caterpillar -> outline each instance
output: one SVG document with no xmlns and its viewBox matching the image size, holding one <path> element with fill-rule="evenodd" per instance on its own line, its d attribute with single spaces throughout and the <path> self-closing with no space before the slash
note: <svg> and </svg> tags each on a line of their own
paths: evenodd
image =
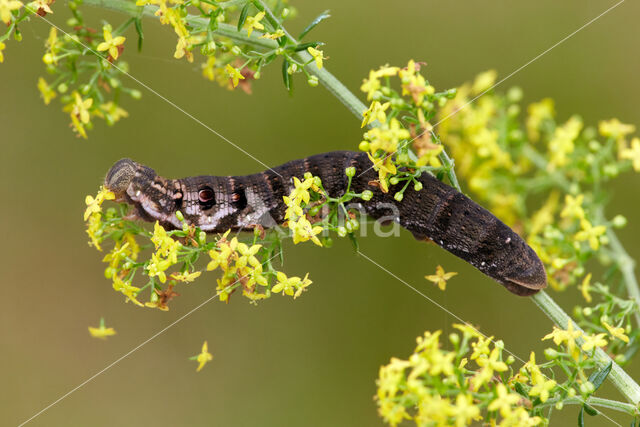
<svg viewBox="0 0 640 427">
<path fill-rule="evenodd" d="M 392 186 L 387 194 L 374 185 L 377 176 L 367 155 L 361 152 L 335 151 L 291 161 L 259 173 L 243 176 L 198 176 L 179 179 L 166 179 L 156 174 L 154 170 L 129 159 L 121 159 L 110 168 L 105 179 L 105 187 L 116 195 L 116 200 L 134 206 L 133 216 L 146 221 L 157 221 L 166 228 L 181 228 L 181 223 L 176 216 L 178 209 L 188 224 L 197 226 L 207 233 L 216 233 L 228 230 L 249 230 L 259 225 L 265 228 L 271 228 L 284 222 L 285 206 L 283 199 L 294 188 L 293 177 L 301 179 L 307 171 L 321 178 L 324 187 L 330 197 L 340 197 L 349 185 L 344 168 L 354 167 L 356 172 L 351 184 L 352 191 L 361 192 L 367 189 L 374 193 L 370 200 L 360 202 L 366 214 L 374 219 L 391 218 L 420 240 L 429 240 L 467 262 L 514 294 L 522 296 L 532 295 L 546 286 L 546 274 L 543 264 L 535 252 L 519 235 L 488 211 L 452 187 L 424 172 L 418 179 L 423 188 L 419 191 L 408 187 L 401 201 L 396 201 L 392 195 L 400 189 Z"/>
</svg>

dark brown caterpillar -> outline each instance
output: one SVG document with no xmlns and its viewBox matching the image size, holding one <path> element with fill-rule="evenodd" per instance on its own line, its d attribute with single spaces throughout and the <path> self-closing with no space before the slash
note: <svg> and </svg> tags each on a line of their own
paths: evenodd
<svg viewBox="0 0 640 427">
<path fill-rule="evenodd" d="M 284 222 L 285 206 L 282 199 L 293 189 L 292 177 L 302 178 L 306 171 L 319 176 L 330 196 L 335 197 L 342 195 L 347 186 L 346 167 L 353 166 L 357 171 L 352 183 L 353 191 L 371 190 L 374 195 L 372 200 L 361 203 L 367 214 L 376 219 L 390 216 L 418 239 L 430 239 L 443 248 L 466 261 L 488 276 L 505 286 L 512 293 L 523 296 L 531 295 L 546 286 L 546 273 L 538 256 L 516 233 L 489 212 L 458 191 L 425 173 L 420 178 L 423 190 L 406 189 L 402 202 L 395 201 L 392 195 L 398 190 L 391 186 L 390 193 L 385 193 L 369 183 L 376 181 L 377 175 L 365 153 L 342 151 L 321 154 L 290 162 L 260 173 L 244 176 L 200 176 L 181 179 L 166 179 L 157 175 L 153 170 L 128 159 L 119 160 L 109 171 L 105 180 L 105 186 L 116 194 L 116 199 L 131 204 L 135 209 L 136 216 L 147 221 L 159 221 L 163 226 L 171 228 L 181 227 L 175 213 L 180 210 L 189 224 L 195 224 L 208 233 L 223 232 L 229 229 L 250 229 L 258 225 L 268 228 Z"/>
</svg>

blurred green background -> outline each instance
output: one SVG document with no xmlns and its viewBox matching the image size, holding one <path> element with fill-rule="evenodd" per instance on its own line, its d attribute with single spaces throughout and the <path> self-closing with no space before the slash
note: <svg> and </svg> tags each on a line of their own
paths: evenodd
<svg viewBox="0 0 640 427">
<path fill-rule="evenodd" d="M 214 294 L 214 275 L 182 287 L 169 313 L 143 309 L 125 303 L 102 276 L 101 254 L 88 247 L 82 219 L 85 194 L 94 194 L 108 168 L 119 158 L 130 157 L 171 178 L 199 174 L 237 175 L 262 170 L 260 165 L 143 88 L 143 100 L 123 103 L 132 116 L 111 128 L 99 123 L 86 141 L 74 138 L 57 101 L 45 108 L 35 87 L 38 76 L 45 75 L 41 58 L 49 25 L 38 19 L 22 27 L 24 41 L 9 41 L 0 70 L 0 127 L 2 131 L 0 280 L 3 302 L 0 311 L 0 425 L 17 425 Z M 157 425 L 285 426 L 292 425 L 380 425 L 373 398 L 378 368 L 393 356 L 406 358 L 425 329 L 451 331 L 452 317 L 368 261 L 355 255 L 348 241 L 340 241 L 329 251 L 310 244 L 287 248 L 285 272 L 310 275 L 315 283 L 301 299 L 275 297 L 254 308 L 241 298 L 206 305 L 32 421 L 30 425 Z M 326 66 L 355 92 L 370 69 L 385 63 L 401 65 L 411 58 L 429 63 L 424 73 L 437 88 L 453 87 L 492 67 L 504 77 L 616 3 L 608 1 L 468 2 L 470 1 L 294 1 L 301 14 L 288 26 L 296 33 L 321 11 L 329 8 L 334 16 L 314 30 L 312 38 L 325 41 Z M 175 42 L 172 30 L 147 19 L 145 48 L 141 54 L 135 53 L 133 31 L 124 55 L 132 74 L 270 166 L 322 151 L 356 148 L 362 134 L 357 120 L 322 87 L 311 89 L 300 77 L 293 98 L 284 92 L 278 64 L 267 69 L 251 95 L 226 91 L 200 77 L 199 65 L 171 59 Z M 560 119 L 578 111 L 588 123 L 615 116 L 626 122 L 640 124 L 639 110 L 638 55 L 640 5 L 629 0 L 513 76 L 503 86 L 521 85 L 527 102 L 554 96 Z M 529 299 L 515 297 L 466 264 L 438 248 L 416 242 L 408 232 L 397 238 L 361 238 L 361 251 L 463 319 L 506 341 L 507 348 L 525 360 L 531 350 L 542 350 L 540 339 L 552 325 Z M 625 176 L 611 190 L 610 217 L 621 212 L 631 220 L 622 238 L 632 256 L 640 256 L 637 176 Z M 444 294 L 422 278 L 439 265 L 458 273 Z M 86 329 L 104 316 L 119 334 L 105 342 L 90 338 Z M 198 353 L 203 340 L 207 340 L 215 361 L 198 374 L 188 357 Z M 86 9 L 87 20 L 99 27 L 101 19 L 123 18 L 100 9 Z M 575 424 L 577 407 L 567 407 L 551 425 Z M 568 311 L 579 300 L 577 289 L 555 296 Z M 61 1 L 54 5 L 53 21 L 62 25 L 67 16 Z M 618 392 L 608 385 L 602 396 L 617 398 Z M 588 420 L 589 425 L 611 425 L 600 417 Z M 640 378 L 638 364 L 630 373 Z M 609 414 L 626 425 L 627 418 Z"/>
</svg>

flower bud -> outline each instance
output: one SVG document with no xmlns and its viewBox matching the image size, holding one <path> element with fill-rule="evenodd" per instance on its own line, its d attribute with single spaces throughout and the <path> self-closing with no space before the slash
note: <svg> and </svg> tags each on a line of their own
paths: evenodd
<svg viewBox="0 0 640 427">
<path fill-rule="evenodd" d="M 407 153 L 400 153 L 397 157 L 397 162 L 402 163 L 408 163 L 410 159 Z"/>
<path fill-rule="evenodd" d="M 373 195 L 373 192 L 369 190 L 366 190 L 362 192 L 361 197 L 364 201 L 368 201 L 372 199 Z"/>
<path fill-rule="evenodd" d="M 184 217 L 181 211 L 177 210 L 175 216 L 176 214 L 176 218 L 181 222 L 184 222 Z"/>
<path fill-rule="evenodd" d="M 129 92 L 130 96 L 134 99 L 139 100 L 142 96 L 141 92 L 138 90 L 134 89 Z"/>
<path fill-rule="evenodd" d="M 523 92 L 521 88 L 517 86 L 515 86 L 510 88 L 507 92 L 507 100 L 511 103 L 515 103 L 520 102 L 523 96 Z"/>
<path fill-rule="evenodd" d="M 62 94 L 63 93 L 67 92 L 68 88 L 68 85 L 65 83 L 60 83 L 57 87 L 58 92 Z"/>
<path fill-rule="evenodd" d="M 555 408 L 558 410 L 562 410 L 563 408 L 563 403 L 564 402 L 560 401 L 556 403 Z"/>
<path fill-rule="evenodd" d="M 594 392 L 595 391 L 595 387 L 594 386 L 590 381 L 587 381 L 580 385 L 580 392 L 583 394 L 590 394 Z"/>
<path fill-rule="evenodd" d="M 396 194 L 395 192 L 394 199 L 399 202 L 402 201 L 403 197 L 403 193 L 401 192 L 397 192 Z"/>
<path fill-rule="evenodd" d="M 449 333 L 449 340 L 454 346 L 459 344 L 460 340 L 460 339 L 459 335 L 455 333 L 451 333 L 450 335 Z"/>
<path fill-rule="evenodd" d="M 46 53 L 43 57 L 42 59 L 45 64 L 49 65 L 54 63 L 54 56 L 50 53 Z"/>
<path fill-rule="evenodd" d="M 355 167 L 351 166 L 352 167 L 348 167 L 345 169 L 345 173 L 347 177 L 351 177 L 351 178 L 355 176 L 356 171 Z"/>
<path fill-rule="evenodd" d="M 206 234 L 204 231 L 200 231 L 198 235 L 198 239 L 199 243 L 203 245 L 206 244 Z"/>
<path fill-rule="evenodd" d="M 308 213 L 312 216 L 316 216 L 319 212 L 321 207 L 320 205 L 316 205 L 311 208 Z"/>
<path fill-rule="evenodd" d="M 347 233 L 347 229 L 344 227 L 341 226 L 337 228 L 337 234 L 341 237 L 345 237 Z"/>
<path fill-rule="evenodd" d="M 16 28 L 14 32 L 14 39 L 19 42 L 22 41 L 22 33 Z"/>
<path fill-rule="evenodd" d="M 395 177 L 397 176 L 392 176 L 394 177 L 391 177 L 389 181 L 391 185 L 397 185 L 399 182 L 399 178 Z"/>
<path fill-rule="evenodd" d="M 627 223 L 627 218 L 622 215 L 617 215 L 613 218 L 612 222 L 613 226 L 618 229 L 621 228 L 625 227 Z"/>
<path fill-rule="evenodd" d="M 356 220 L 356 219 L 352 219 L 348 221 L 348 224 L 351 224 L 351 227 L 353 231 L 357 231 L 358 230 L 360 226 L 359 221 Z"/>
<path fill-rule="evenodd" d="M 362 151 L 369 151 L 370 145 L 368 141 L 361 141 L 359 145 L 359 149 Z"/>
<path fill-rule="evenodd" d="M 292 11 L 288 8 L 283 8 L 282 12 L 281 13 L 281 17 L 283 18 L 287 18 L 291 12 Z"/>
<path fill-rule="evenodd" d="M 310 76 L 307 81 L 310 86 L 313 87 L 317 87 L 319 83 L 318 77 L 316 76 Z"/>
<path fill-rule="evenodd" d="M 285 49 L 281 47 L 277 47 L 279 48 L 276 48 L 275 53 L 277 55 L 283 55 L 285 53 Z"/>
<path fill-rule="evenodd" d="M 588 307 L 584 307 L 582 310 L 583 315 L 588 317 L 592 315 L 593 311 L 592 308 Z"/>
<path fill-rule="evenodd" d="M 555 349 L 551 348 L 548 348 L 544 350 L 544 354 L 545 356 L 548 360 L 552 360 L 556 359 L 559 355 L 559 354 Z"/>
<path fill-rule="evenodd" d="M 231 53 L 237 56 L 239 56 L 242 52 L 241 48 L 237 46 L 233 46 L 232 50 L 231 48 Z"/>
<path fill-rule="evenodd" d="M 333 239 L 332 239 L 329 237 L 325 237 L 322 239 L 322 243 L 323 247 L 328 248 L 332 247 L 333 243 Z"/>
<path fill-rule="evenodd" d="M 418 181 L 416 181 L 414 185 L 414 190 L 416 191 L 418 191 L 422 190 L 423 186 L 422 182 Z"/>
</svg>

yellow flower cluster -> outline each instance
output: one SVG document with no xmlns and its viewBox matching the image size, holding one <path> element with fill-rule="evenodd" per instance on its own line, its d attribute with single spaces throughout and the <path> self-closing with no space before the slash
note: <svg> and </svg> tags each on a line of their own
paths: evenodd
<svg viewBox="0 0 640 427">
<path fill-rule="evenodd" d="M 564 330 L 554 326 L 553 331 L 544 337 L 543 340 L 552 339 L 556 345 L 562 345 L 566 347 L 569 353 L 574 360 L 578 361 L 589 356 L 580 353 L 580 349 L 585 352 L 589 352 L 598 347 L 602 347 L 606 346 L 608 342 L 605 338 L 606 334 L 602 333 L 590 335 L 580 330 L 575 330 L 573 327 L 573 322 L 570 322 L 566 330 Z M 583 341 L 581 346 L 578 345 L 577 341 L 580 337 Z"/>
<path fill-rule="evenodd" d="M 523 398 L 501 382 L 496 382 L 496 374 L 508 370 L 507 364 L 502 359 L 502 344 L 498 343 L 492 348 L 492 337 L 486 338 L 469 325 L 453 325 L 463 333 L 465 343 L 472 341 L 473 352 L 469 357 L 476 362 L 480 369 L 476 372 L 467 368 L 468 360 L 464 352 L 441 350 L 439 339 L 442 331 L 431 333 L 427 331 L 422 337 L 418 337 L 415 352 L 406 360 L 392 358 L 389 364 L 380 368 L 376 398 L 380 414 L 387 423 L 394 426 L 405 420 L 413 420 L 418 425 L 451 426 L 466 426 L 483 419 L 483 410 L 498 412 L 502 418 L 500 426 L 535 426 L 543 422 L 542 418 L 530 415 L 522 403 Z M 546 399 L 550 389 L 548 381 L 539 391 Z M 496 414 L 489 414 L 487 421 L 496 426 Z M 451 334 L 450 341 L 460 343 L 459 334 Z M 480 387 L 491 393 L 477 393 Z"/>
<path fill-rule="evenodd" d="M 151 239 L 155 246 L 156 251 L 152 254 L 150 262 L 147 267 L 148 276 L 153 278 L 157 276 L 161 283 L 165 283 L 167 279 L 165 271 L 178 262 L 178 252 L 182 246 L 180 242 L 170 237 L 162 226 L 156 221 L 153 235 Z"/>
<path fill-rule="evenodd" d="M 430 132 L 432 127 L 425 119 L 422 108 L 426 105 L 430 105 L 425 97 L 433 95 L 435 90 L 419 72 L 420 65 L 411 59 L 405 68 L 385 66 L 381 67 L 377 70 L 371 70 L 368 78 L 364 79 L 361 90 L 367 94 L 367 99 L 372 101 L 368 109 L 363 112 L 362 127 L 373 124 L 373 128 L 365 132 L 363 140 L 359 146 L 360 150 L 367 152 L 375 170 L 378 171 L 380 187 L 384 192 L 388 192 L 390 178 L 398 173 L 395 157 L 399 149 L 407 149 L 407 142 L 413 134 L 404 127 L 399 120 L 394 117 L 388 119 L 387 110 L 394 105 L 400 107 L 409 104 L 397 95 L 390 95 L 389 101 L 385 102 L 380 101 L 383 97 L 393 93 L 390 87 L 390 77 L 398 77 L 401 83 L 402 95 L 410 96 L 412 104 L 416 110 L 421 128 L 416 132 L 414 146 L 419 158 L 416 163 L 418 167 L 428 165 L 436 167 L 442 166 L 438 158 L 443 149 L 441 145 L 431 143 Z"/>
<path fill-rule="evenodd" d="M 66 105 L 62 110 L 69 113 L 74 131 L 78 133 L 79 136 L 86 139 L 87 137 L 85 126 L 90 125 L 90 110 L 93 105 L 93 98 L 88 98 L 84 99 L 77 91 L 72 92 L 73 102 Z"/>
<path fill-rule="evenodd" d="M 227 231 L 218 241 L 215 249 L 209 250 L 209 255 L 211 259 L 207 266 L 207 270 L 210 271 L 220 268 L 223 273 L 222 277 L 217 280 L 217 288 L 220 293 L 220 300 L 228 302 L 230 294 L 235 290 L 237 284 L 241 284 L 243 289 L 243 295 L 252 300 L 258 300 L 266 298 L 268 294 L 257 292 L 256 284 L 264 287 L 268 287 L 268 280 L 263 273 L 263 266 L 260 260 L 256 256 L 262 247 L 262 245 L 255 245 L 249 246 L 238 241 L 237 237 L 234 237 L 230 240 L 226 239 L 231 231 Z"/>
<path fill-rule="evenodd" d="M 319 178 L 306 173 L 302 182 L 297 177 L 293 177 L 294 187 L 289 196 L 283 196 L 284 203 L 287 207 L 285 213 L 288 228 L 292 231 L 294 244 L 310 240 L 318 246 L 323 246 L 317 235 L 323 231 L 323 227 L 319 226 L 313 226 L 305 214 L 303 209 L 310 201 L 310 195 L 309 190 L 319 192 L 321 183 Z"/>
<path fill-rule="evenodd" d="M 102 225 L 102 203 L 106 200 L 115 200 L 115 194 L 101 186 L 95 198 L 89 195 L 85 197 L 85 203 L 87 207 L 84 213 L 84 221 L 87 222 L 87 233 L 90 239 L 89 245 L 94 247 L 99 251 L 103 250 L 100 248 Z"/>
<path fill-rule="evenodd" d="M 583 125 L 582 120 L 577 116 L 572 116 L 564 125 L 556 127 L 548 146 L 549 156 L 548 169 L 552 171 L 559 167 L 565 166 L 569 162 L 568 155 L 574 151 L 575 147 L 574 142 L 581 132 Z"/>
</svg>

